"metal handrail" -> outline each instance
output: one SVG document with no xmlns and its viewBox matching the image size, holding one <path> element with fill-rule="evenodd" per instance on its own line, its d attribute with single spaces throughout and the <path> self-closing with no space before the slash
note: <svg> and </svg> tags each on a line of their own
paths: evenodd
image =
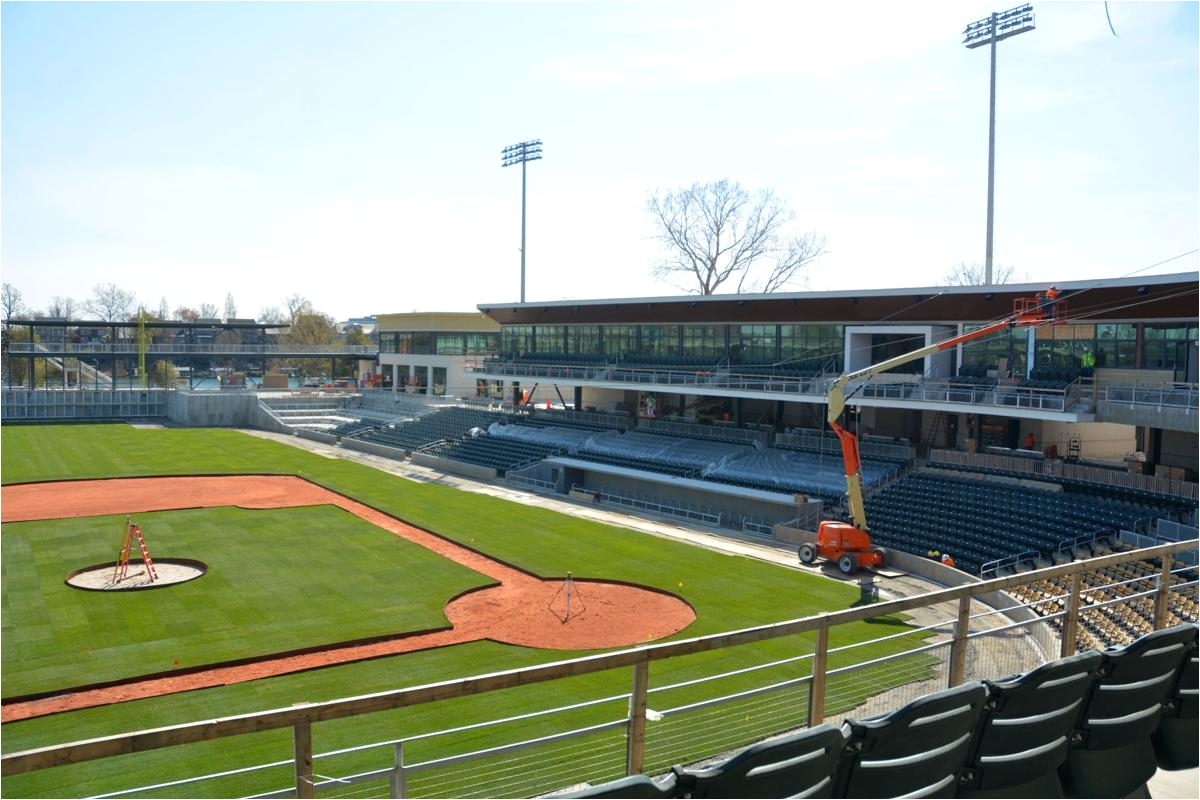
<svg viewBox="0 0 1200 800">
<path fill-rule="evenodd" d="M 329 344 L 188 344 L 147 342 L 146 353 L 158 355 L 261 355 L 268 356 L 298 353 L 309 354 L 360 355 L 375 357 L 379 350 L 373 346 Z M 80 356 L 85 355 L 94 356 L 118 354 L 137 354 L 140 350 L 139 342 L 132 340 L 111 342 L 75 343 L 8 342 L 8 352 L 14 355 L 47 354 Z"/>
</svg>

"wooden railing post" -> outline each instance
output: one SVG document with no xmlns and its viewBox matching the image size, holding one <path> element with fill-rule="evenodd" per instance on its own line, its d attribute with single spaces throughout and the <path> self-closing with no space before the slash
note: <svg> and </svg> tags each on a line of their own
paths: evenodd
<svg viewBox="0 0 1200 800">
<path fill-rule="evenodd" d="M 627 776 L 642 773 L 644 763 L 649 660 L 643 660 L 633 664 L 633 684 L 629 707 L 626 766 Z"/>
<path fill-rule="evenodd" d="M 1167 617 L 1169 605 L 1169 596 L 1171 584 L 1172 566 L 1173 558 L 1169 553 L 1162 557 L 1162 568 L 1158 577 L 1158 584 L 1155 598 L 1154 629 L 1158 630 L 1167 627 Z"/>
<path fill-rule="evenodd" d="M 816 639 L 812 665 L 812 676 L 810 684 L 809 709 L 809 727 L 814 727 L 824 722 L 824 712 L 827 678 L 829 626 L 827 620 L 823 619 L 816 631 Z"/>
<path fill-rule="evenodd" d="M 969 640 L 970 611 L 972 596 L 968 594 L 960 598 L 959 603 L 958 616 L 951 645 L 948 684 L 948 688 L 953 688 L 963 683 Z"/>
<path fill-rule="evenodd" d="M 1076 571 L 1071 576 L 1071 584 L 1066 606 L 1066 614 L 1063 624 L 1062 638 L 1060 644 L 1060 657 L 1068 657 L 1075 653 L 1079 611 L 1083 576 L 1081 571 Z"/>
<path fill-rule="evenodd" d="M 311 731 L 311 723 L 303 722 L 295 725 L 293 729 L 296 798 L 315 798 L 315 789 L 313 781 L 313 751 Z"/>
</svg>

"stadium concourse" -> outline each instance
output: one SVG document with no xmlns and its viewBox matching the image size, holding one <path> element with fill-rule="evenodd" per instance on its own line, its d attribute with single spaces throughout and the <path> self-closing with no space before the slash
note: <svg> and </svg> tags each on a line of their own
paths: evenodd
<svg viewBox="0 0 1200 800">
<path fill-rule="evenodd" d="M 345 458 L 418 482 L 435 482 L 462 490 L 486 494 L 519 503 L 557 510 L 658 536 L 684 541 L 716 551 L 758 559 L 797 569 L 821 572 L 834 580 L 858 580 L 814 565 L 800 565 L 793 546 L 782 543 L 775 543 L 725 530 L 719 534 L 651 514 L 628 511 L 615 511 L 563 497 L 514 488 L 497 481 L 484 481 L 468 478 L 404 461 L 381 457 L 291 435 L 244 428 L 244 433 L 303 448 L 328 458 Z M 1155 798 L 1200 798 L 1200 768 L 1177 771 L 1158 770 L 1148 784 L 1149 796 Z M 923 578 L 891 572 L 878 585 L 880 599 L 916 596 L 942 587 Z M 951 618 L 956 612 L 952 603 L 916 609 L 910 612 L 916 625 L 933 625 Z M 1032 660 L 1029 669 L 1037 665 Z"/>
</svg>

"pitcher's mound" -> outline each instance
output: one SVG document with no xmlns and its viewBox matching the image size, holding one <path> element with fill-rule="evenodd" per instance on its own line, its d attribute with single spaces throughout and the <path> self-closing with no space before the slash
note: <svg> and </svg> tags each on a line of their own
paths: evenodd
<svg viewBox="0 0 1200 800">
<path fill-rule="evenodd" d="M 563 580 L 528 580 L 508 583 L 464 594 L 449 603 L 444 611 L 456 631 L 472 632 L 483 638 L 510 644 L 549 649 L 580 650 L 630 646 L 657 640 L 681 631 L 697 618 L 692 607 L 675 595 L 638 586 L 591 580 L 574 580 L 574 595 L 569 615 L 562 594 Z"/>
<path fill-rule="evenodd" d="M 153 561 L 157 579 L 151 581 L 144 563 L 131 563 L 124 578 L 114 582 L 116 562 L 87 567 L 73 572 L 67 576 L 66 583 L 75 588 L 97 591 L 126 591 L 157 588 L 187 582 L 206 574 L 207 566 L 202 562 L 189 559 L 162 559 Z"/>
</svg>

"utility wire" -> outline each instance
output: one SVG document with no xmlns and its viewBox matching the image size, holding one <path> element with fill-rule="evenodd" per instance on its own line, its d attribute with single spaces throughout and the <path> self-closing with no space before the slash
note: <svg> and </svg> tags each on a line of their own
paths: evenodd
<svg viewBox="0 0 1200 800">
<path fill-rule="evenodd" d="M 1121 277 L 1129 277 L 1144 271 L 1196 253 L 1200 250 L 1200 248 L 1195 248 L 1191 250 L 1138 269 L 1126 274 Z"/>
</svg>

